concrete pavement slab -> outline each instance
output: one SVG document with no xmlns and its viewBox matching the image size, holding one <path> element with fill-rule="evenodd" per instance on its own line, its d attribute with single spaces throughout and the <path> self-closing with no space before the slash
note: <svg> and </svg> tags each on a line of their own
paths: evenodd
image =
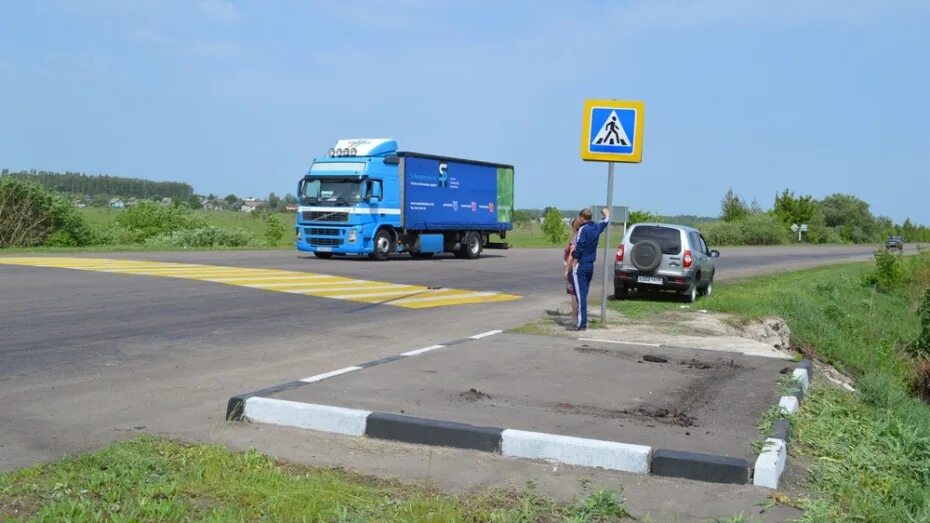
<svg viewBox="0 0 930 523">
<path fill-rule="evenodd" d="M 598 343 L 529 335 L 503 334 L 431 351 L 413 358 L 402 359 L 273 394 L 277 399 L 487 426 L 745 458 L 752 458 L 751 442 L 759 437 L 756 427 L 759 416 L 777 400 L 778 379 L 786 361 L 689 349 Z"/>
</svg>

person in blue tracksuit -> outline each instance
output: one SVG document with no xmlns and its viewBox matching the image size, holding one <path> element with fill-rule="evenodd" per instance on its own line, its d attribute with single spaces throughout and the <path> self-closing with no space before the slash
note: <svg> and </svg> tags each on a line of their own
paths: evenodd
<svg viewBox="0 0 930 523">
<path fill-rule="evenodd" d="M 587 298 L 590 284 L 593 274 L 599 236 L 609 224 L 609 211 L 605 206 L 601 213 L 603 218 L 599 223 L 592 222 L 592 213 L 590 209 L 584 209 L 580 212 L 580 216 L 584 222 L 578 230 L 576 244 L 572 256 L 574 260 L 573 267 L 573 275 L 579 312 L 577 322 L 571 330 L 586 330 L 587 324 Z"/>
</svg>

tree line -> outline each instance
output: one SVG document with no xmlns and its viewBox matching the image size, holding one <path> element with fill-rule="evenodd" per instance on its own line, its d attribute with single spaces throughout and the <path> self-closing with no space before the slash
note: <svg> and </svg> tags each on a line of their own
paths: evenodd
<svg viewBox="0 0 930 523">
<path fill-rule="evenodd" d="M 87 196 L 92 198 L 98 195 L 145 199 L 162 198 L 167 197 L 179 201 L 187 201 L 194 193 L 193 187 L 187 183 L 167 181 L 154 181 L 142 179 L 104 175 L 89 175 L 81 173 L 69 172 L 61 173 L 35 170 L 14 172 L 4 169 L 0 174 L 38 183 L 52 190 L 74 196 Z"/>
<path fill-rule="evenodd" d="M 930 227 L 916 224 L 907 218 L 899 225 L 886 216 L 874 216 L 868 203 L 854 195 L 835 193 L 818 200 L 810 195 L 797 195 L 787 188 L 774 196 L 771 208 L 766 209 L 756 201 L 748 202 L 737 195 L 731 188 L 721 200 L 721 211 L 719 217 L 702 217 L 690 215 L 664 216 L 641 210 L 630 210 L 627 225 L 644 222 L 661 222 L 697 227 L 712 245 L 775 245 L 798 242 L 798 233 L 791 226 L 807 225 L 807 230 L 801 233 L 801 242 L 822 244 L 859 244 L 883 242 L 890 235 L 900 235 L 906 242 L 930 243 Z M 543 234 L 553 243 L 559 243 L 568 232 L 562 217 L 575 217 L 578 212 L 559 210 L 552 206 L 544 209 L 523 209 L 514 211 L 513 217 L 515 226 L 525 226 L 541 218 Z"/>
<path fill-rule="evenodd" d="M 792 225 L 808 225 L 807 232 L 802 234 L 802 239 L 812 243 L 871 243 L 883 241 L 888 235 L 900 235 L 907 242 L 930 242 L 930 227 L 915 224 L 908 218 L 898 225 L 889 217 L 873 215 L 869 203 L 853 195 L 835 193 L 818 200 L 811 195 L 796 195 L 793 191 L 786 189 L 775 195 L 771 210 L 764 210 L 755 202 L 748 204 L 730 189 L 722 198 L 720 219 L 726 224 L 740 224 L 750 220 L 758 222 L 768 220 L 795 234 L 791 229 Z"/>
</svg>

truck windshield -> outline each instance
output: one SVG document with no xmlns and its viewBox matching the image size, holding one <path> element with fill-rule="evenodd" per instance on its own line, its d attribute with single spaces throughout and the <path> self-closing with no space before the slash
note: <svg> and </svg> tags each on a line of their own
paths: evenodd
<svg viewBox="0 0 930 523">
<path fill-rule="evenodd" d="M 357 204 L 361 198 L 361 182 L 357 180 L 326 178 L 308 178 L 303 181 L 300 193 L 301 205 L 312 205 L 323 204 L 340 206 Z"/>
</svg>

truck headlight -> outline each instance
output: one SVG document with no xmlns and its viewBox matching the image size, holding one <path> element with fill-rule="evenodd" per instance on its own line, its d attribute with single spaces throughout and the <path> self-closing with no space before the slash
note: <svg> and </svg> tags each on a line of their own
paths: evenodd
<svg viewBox="0 0 930 523">
<path fill-rule="evenodd" d="M 354 229 L 350 229 L 348 235 L 348 240 L 350 243 L 354 243 L 356 241 L 357 237 L 357 231 Z"/>
</svg>

